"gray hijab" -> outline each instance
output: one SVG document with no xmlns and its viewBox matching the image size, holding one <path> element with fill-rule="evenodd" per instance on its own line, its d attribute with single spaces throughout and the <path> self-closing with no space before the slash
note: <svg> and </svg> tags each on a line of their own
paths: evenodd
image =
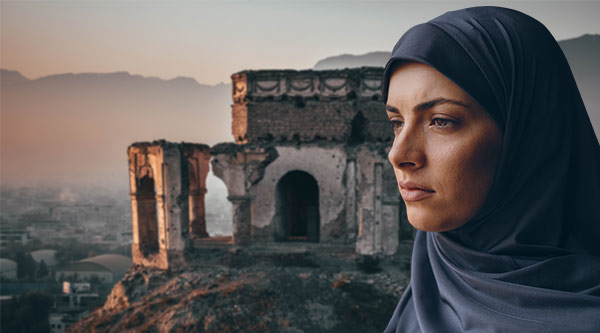
<svg viewBox="0 0 600 333">
<path fill-rule="evenodd" d="M 556 41 L 542 24 L 523 13 L 499 7 L 475 7 L 448 13 L 410 29 L 395 46 L 384 73 L 382 92 L 385 100 L 392 69 L 400 61 L 414 61 L 430 65 L 450 79 L 475 99 L 497 122 L 503 133 L 502 150 L 494 181 L 487 200 L 473 219 L 461 227 L 448 232 L 417 232 L 413 249 L 411 281 L 401 299 L 385 332 L 457 332 L 461 331 L 534 332 L 600 332 L 600 148 L 567 61 Z"/>
</svg>

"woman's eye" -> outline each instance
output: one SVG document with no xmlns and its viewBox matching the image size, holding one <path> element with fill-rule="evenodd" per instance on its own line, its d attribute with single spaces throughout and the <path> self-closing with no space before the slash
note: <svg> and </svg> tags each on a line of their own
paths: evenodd
<svg viewBox="0 0 600 333">
<path fill-rule="evenodd" d="M 435 118 L 431 121 L 431 125 L 436 127 L 439 128 L 446 128 L 456 124 L 457 123 L 453 121 L 448 119 L 442 118 Z"/>
<path fill-rule="evenodd" d="M 403 121 L 392 119 L 390 119 L 390 122 L 394 130 L 396 130 L 402 127 L 403 125 Z"/>
</svg>

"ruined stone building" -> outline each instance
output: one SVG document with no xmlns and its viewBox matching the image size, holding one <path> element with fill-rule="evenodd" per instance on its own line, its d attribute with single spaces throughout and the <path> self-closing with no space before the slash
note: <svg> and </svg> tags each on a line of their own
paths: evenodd
<svg viewBox="0 0 600 333">
<path fill-rule="evenodd" d="M 232 75 L 232 133 L 236 142 L 218 144 L 212 147 L 201 144 L 158 142 L 133 143 L 128 150 L 133 226 L 133 255 L 135 264 L 165 268 L 184 262 L 186 253 L 208 237 L 204 215 L 204 197 L 209 169 L 226 184 L 233 211 L 233 236 L 228 241 L 233 246 L 247 246 L 259 243 L 304 242 L 352 247 L 357 254 L 376 255 L 391 255 L 395 253 L 400 239 L 411 236 L 392 168 L 386 158 L 393 139 L 393 131 L 387 119 L 380 93 L 382 68 L 361 68 L 357 69 L 314 71 L 273 70 L 243 71 Z"/>
</svg>

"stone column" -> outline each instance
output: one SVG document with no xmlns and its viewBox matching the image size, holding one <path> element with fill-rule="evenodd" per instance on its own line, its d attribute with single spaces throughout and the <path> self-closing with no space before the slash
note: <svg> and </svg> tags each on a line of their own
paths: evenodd
<svg viewBox="0 0 600 333">
<path fill-rule="evenodd" d="M 401 227 L 403 223 L 400 218 L 403 206 L 396 182 L 388 181 L 395 179 L 394 169 L 390 163 L 384 162 L 383 177 L 383 194 L 381 227 L 384 230 L 382 236 L 382 252 L 386 255 L 393 255 L 398 249 Z M 411 225 L 406 221 L 407 227 Z"/>
<path fill-rule="evenodd" d="M 197 189 L 191 191 L 189 196 L 190 216 L 190 230 L 193 236 L 200 237 L 210 237 L 206 229 L 205 206 L 205 195 L 208 191 L 205 189 Z"/>
<path fill-rule="evenodd" d="M 346 241 L 349 243 L 356 241 L 357 227 L 357 217 L 356 204 L 357 200 L 356 195 L 356 159 L 348 159 L 345 173 L 346 185 Z"/>
<path fill-rule="evenodd" d="M 390 165 L 391 176 L 385 172 L 386 159 L 377 151 L 364 149 L 359 155 L 357 162 L 361 174 L 357 178 L 358 186 L 361 190 L 356 193 L 358 197 L 357 204 L 359 205 L 357 214 L 358 234 L 356 242 L 356 253 L 364 255 L 377 255 L 393 253 L 396 249 L 398 235 L 397 220 L 394 216 L 395 212 L 393 204 L 397 206 L 397 201 L 393 202 L 386 193 L 397 193 L 395 178 Z"/>
<path fill-rule="evenodd" d="M 232 204 L 233 216 L 232 215 L 233 223 L 233 240 L 235 245 L 248 245 L 251 239 L 251 202 L 249 196 L 229 196 L 228 199 Z"/>
<path fill-rule="evenodd" d="M 386 231 L 382 227 L 382 206 L 383 196 L 382 189 L 383 163 L 375 163 L 374 170 L 374 224 L 372 229 L 373 231 L 373 253 L 381 253 L 383 248 L 382 241 L 383 237 L 382 233 Z"/>
<path fill-rule="evenodd" d="M 205 194 L 207 193 L 206 184 L 206 180 L 209 170 L 209 162 L 211 158 L 209 145 L 198 144 L 182 143 L 181 147 L 185 155 L 187 162 L 187 173 L 189 185 L 189 196 L 188 200 L 189 210 L 189 226 L 186 226 L 192 237 L 209 237 L 206 229 L 205 206 Z"/>
</svg>

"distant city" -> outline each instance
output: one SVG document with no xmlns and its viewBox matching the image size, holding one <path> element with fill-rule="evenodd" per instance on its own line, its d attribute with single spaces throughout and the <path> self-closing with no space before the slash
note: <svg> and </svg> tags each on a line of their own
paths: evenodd
<svg viewBox="0 0 600 333">
<path fill-rule="evenodd" d="M 0 193 L 0 246 L 5 247 L 16 242 L 22 245 L 35 244 L 50 246 L 76 241 L 81 243 L 102 245 L 114 250 L 130 244 L 132 240 L 131 223 L 131 211 L 129 198 L 124 195 L 123 191 L 100 187 L 22 187 L 2 186 Z M 206 196 L 206 216 L 208 233 L 212 236 L 231 235 L 231 206 L 227 200 L 226 188 L 223 186 L 210 188 Z"/>
<path fill-rule="evenodd" d="M 67 327 L 103 304 L 115 283 L 119 281 L 131 265 L 132 226 L 130 202 L 126 192 L 121 188 L 116 189 L 98 186 L 17 187 L 3 185 L 0 190 L 0 305 L 2 309 L 0 321 L 2 332 L 33 331 L 63 332 Z M 210 183 L 206 199 L 206 210 L 207 230 L 211 236 L 223 236 L 232 234 L 231 205 L 226 199 L 226 189 L 222 183 Z"/>
</svg>

